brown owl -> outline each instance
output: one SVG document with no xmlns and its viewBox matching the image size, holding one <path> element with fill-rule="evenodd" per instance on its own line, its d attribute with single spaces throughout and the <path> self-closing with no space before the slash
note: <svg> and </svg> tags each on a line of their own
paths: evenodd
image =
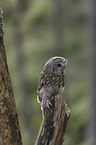
<svg viewBox="0 0 96 145">
<path fill-rule="evenodd" d="M 64 85 L 65 73 L 65 69 L 67 64 L 67 60 L 65 58 L 61 57 L 52 57 L 52 58 L 48 60 L 46 64 L 45 64 L 43 69 L 41 73 L 40 72 L 40 76 L 38 84 L 37 93 L 38 93 L 37 100 L 40 104 L 41 102 L 41 109 L 44 110 L 42 109 L 46 107 L 50 108 L 51 103 L 51 99 L 57 95 L 62 93 L 64 89 Z"/>
</svg>

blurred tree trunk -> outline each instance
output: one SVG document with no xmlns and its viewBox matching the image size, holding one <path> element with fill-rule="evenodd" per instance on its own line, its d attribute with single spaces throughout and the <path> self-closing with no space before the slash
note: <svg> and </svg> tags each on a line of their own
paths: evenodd
<svg viewBox="0 0 96 145">
<path fill-rule="evenodd" d="M 90 1 L 86 1 L 87 7 L 88 5 L 87 12 L 88 20 L 87 24 L 89 40 L 88 42 L 89 52 L 89 56 L 90 72 L 90 77 L 91 75 L 89 85 L 91 86 L 90 95 L 90 101 L 91 105 L 90 112 L 90 128 L 89 128 L 91 140 L 91 145 L 96 145 L 96 1 L 94 0 L 88 0 Z"/>
<path fill-rule="evenodd" d="M 2 12 L 0 8 L 0 145 L 13 145 L 11 144 L 18 145 L 22 145 L 21 139 L 20 126 L 19 128 L 18 115 L 16 109 L 16 105 L 15 103 L 13 90 L 9 73 L 7 64 L 6 55 L 4 44 L 3 37 L 3 27 L 2 16 Z"/>
<path fill-rule="evenodd" d="M 20 23 L 22 20 L 23 15 L 24 17 L 24 12 L 25 12 L 29 4 L 29 1 L 31 0 L 18 0 L 16 5 L 15 8 L 13 16 L 13 36 L 14 46 L 16 54 L 16 61 L 19 83 L 19 91 L 22 99 L 21 100 L 21 113 L 22 111 L 23 118 L 25 122 L 25 130 L 28 135 L 27 134 L 28 139 L 27 137 L 28 145 L 29 145 L 33 144 L 32 135 L 32 130 L 30 126 L 31 122 L 31 115 L 32 115 L 29 98 L 29 94 L 27 90 L 27 85 L 28 87 L 27 82 L 25 76 L 25 63 L 23 47 L 23 40 L 24 42 L 23 35 L 21 29 Z"/>
<path fill-rule="evenodd" d="M 52 33 L 51 38 L 52 36 L 53 44 L 52 46 L 53 52 L 51 53 L 55 55 L 53 56 L 58 55 L 62 55 L 62 51 L 64 53 L 63 39 L 64 25 L 64 1 L 62 0 L 54 0 L 50 1 L 50 10 L 49 19 L 51 27 Z"/>
</svg>

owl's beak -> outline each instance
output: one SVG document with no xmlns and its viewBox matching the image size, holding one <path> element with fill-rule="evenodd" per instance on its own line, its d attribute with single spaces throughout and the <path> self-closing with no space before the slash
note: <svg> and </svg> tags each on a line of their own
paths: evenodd
<svg viewBox="0 0 96 145">
<path fill-rule="evenodd" d="M 65 66 L 67 66 L 67 59 L 65 59 Z"/>
</svg>

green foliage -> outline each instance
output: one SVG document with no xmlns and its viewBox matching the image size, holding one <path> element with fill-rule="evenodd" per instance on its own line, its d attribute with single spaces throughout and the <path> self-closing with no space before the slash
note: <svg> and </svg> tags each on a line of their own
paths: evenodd
<svg viewBox="0 0 96 145">
<path fill-rule="evenodd" d="M 48 10 L 48 2 L 44 0 L 38 1 L 40 0 L 36 0 L 32 1 L 32 3 L 29 8 L 25 15 L 25 17 L 23 21 L 24 29 L 29 29 L 27 28 L 33 25 L 36 26 L 37 24 L 37 26 L 41 24 L 42 23 L 43 25 L 43 21 L 47 18 L 46 17 Z"/>
<path fill-rule="evenodd" d="M 80 50 L 80 47 L 81 49 L 84 44 L 84 34 L 82 33 L 84 33 L 82 29 L 80 28 L 66 28 L 68 29 L 64 31 L 64 40 L 65 50 L 69 52 L 67 53 L 74 53 L 79 50 Z"/>
</svg>

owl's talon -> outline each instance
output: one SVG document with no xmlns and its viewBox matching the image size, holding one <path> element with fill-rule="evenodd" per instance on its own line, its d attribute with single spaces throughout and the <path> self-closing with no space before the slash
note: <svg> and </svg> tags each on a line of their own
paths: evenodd
<svg viewBox="0 0 96 145">
<path fill-rule="evenodd" d="M 41 106 L 41 110 L 42 110 L 47 107 L 48 107 L 49 110 L 51 105 L 52 106 L 51 102 L 48 100 L 46 100 L 46 102 L 43 100 L 42 99 Z"/>
<path fill-rule="evenodd" d="M 48 100 L 47 99 L 47 104 L 46 104 L 49 109 L 51 108 L 49 107 L 52 106 L 51 102 Z M 49 105 L 50 105 L 51 106 L 49 106 Z"/>
</svg>

